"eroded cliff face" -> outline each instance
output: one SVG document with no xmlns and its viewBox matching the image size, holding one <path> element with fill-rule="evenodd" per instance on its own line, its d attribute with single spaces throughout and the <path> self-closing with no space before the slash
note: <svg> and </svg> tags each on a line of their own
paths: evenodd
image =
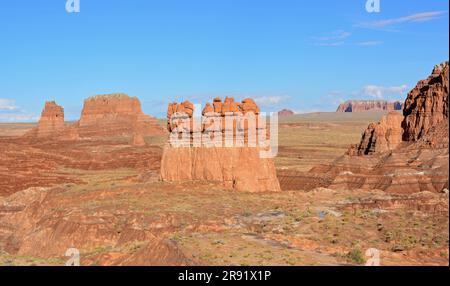
<svg viewBox="0 0 450 286">
<path fill-rule="evenodd" d="M 351 147 L 346 155 L 342 156 L 329 165 L 317 166 L 311 170 L 311 176 L 316 176 L 327 182 L 325 186 L 335 189 L 364 189 L 369 190 L 378 189 L 390 192 L 409 193 L 426 191 L 439 192 L 449 187 L 449 161 L 448 138 L 449 134 L 448 113 L 448 98 L 449 94 L 448 81 L 448 61 L 435 67 L 427 79 L 419 81 L 416 87 L 408 94 L 403 113 L 404 117 L 400 114 L 390 113 L 380 122 L 370 124 L 364 133 L 359 144 Z"/>
<path fill-rule="evenodd" d="M 280 187 L 276 175 L 275 165 L 272 159 L 264 158 L 260 158 L 260 149 L 248 147 L 233 148 L 217 147 L 207 148 L 203 147 L 197 148 L 180 148 L 166 147 L 163 153 L 161 165 L 161 176 L 164 181 L 180 182 L 185 181 L 206 181 L 217 182 L 221 184 L 226 188 L 240 191 L 255 192 L 269 192 L 280 191 Z"/>
<path fill-rule="evenodd" d="M 409 93 L 405 102 L 404 114 L 405 118 L 402 124 L 404 130 L 403 139 L 406 141 L 416 141 L 427 134 L 431 128 L 435 127 L 444 121 L 448 121 L 449 111 L 449 104 L 448 100 L 449 90 L 449 63 L 447 62 L 435 66 L 431 75 L 427 79 L 419 81 L 415 88 Z"/>
<path fill-rule="evenodd" d="M 403 109 L 403 105 L 400 101 L 390 102 L 383 100 L 351 100 L 343 103 L 338 106 L 336 112 L 353 112 L 376 111 L 394 111 Z"/>
<path fill-rule="evenodd" d="M 360 143 L 356 145 L 351 146 L 348 153 L 351 155 L 366 155 L 394 150 L 402 141 L 403 128 L 402 130 L 401 125 L 404 116 L 395 111 L 385 115 L 379 123 L 371 123 L 364 132 Z"/>
<path fill-rule="evenodd" d="M 168 119 L 168 129 L 171 133 L 171 138 L 176 140 L 176 144 L 170 140 L 164 150 L 161 165 L 161 180 L 178 182 L 185 181 L 205 181 L 218 182 L 226 188 L 242 191 L 255 192 L 281 191 L 276 174 L 275 166 L 272 158 L 264 158 L 260 154 L 268 148 L 260 146 L 263 140 L 268 140 L 266 125 L 257 120 L 252 124 L 240 117 L 250 114 L 257 115 L 261 112 L 253 99 L 246 99 L 241 102 L 235 102 L 233 98 L 226 98 L 224 102 L 219 98 L 215 98 L 212 104 L 207 103 L 202 112 L 202 118 L 198 118 L 200 125 L 193 122 L 194 107 L 191 102 L 175 103 L 169 104 L 167 113 Z M 229 124 L 224 123 L 226 115 L 230 119 Z M 241 137 L 237 136 L 237 132 L 241 132 Z M 241 146 L 236 145 L 239 140 Z M 227 137 L 227 132 L 232 135 Z"/>
</svg>

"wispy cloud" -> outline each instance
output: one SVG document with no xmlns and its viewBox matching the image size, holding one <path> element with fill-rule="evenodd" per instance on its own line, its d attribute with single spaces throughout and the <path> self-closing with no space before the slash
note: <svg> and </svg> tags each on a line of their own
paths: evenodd
<svg viewBox="0 0 450 286">
<path fill-rule="evenodd" d="M 0 122 L 34 122 L 38 120 L 39 118 L 40 117 L 32 114 L 12 113 L 3 113 L 5 114 L 0 113 Z"/>
<path fill-rule="evenodd" d="M 405 84 L 398 86 L 391 86 L 387 87 L 385 86 L 371 85 L 367 85 L 365 86 L 359 91 L 352 93 L 352 95 L 357 97 L 359 96 L 366 97 L 370 97 L 376 99 L 384 99 L 386 95 L 404 95 L 409 87 Z"/>
<path fill-rule="evenodd" d="M 39 116 L 32 114 L 29 113 L 24 110 L 16 105 L 14 100 L 0 98 L 0 122 L 30 122 L 38 120 Z"/>
<path fill-rule="evenodd" d="M 319 46 L 340 46 L 344 44 L 346 39 L 353 35 L 349 32 L 344 30 L 337 30 L 332 32 L 327 35 L 318 37 L 313 37 L 314 43 L 314 45 Z"/>
<path fill-rule="evenodd" d="M 282 103 L 285 102 L 290 99 L 290 97 L 285 95 L 277 95 L 275 96 L 264 96 L 256 97 L 254 98 L 257 104 L 264 106 L 268 106 L 277 105 Z"/>
<path fill-rule="evenodd" d="M 381 41 L 366 41 L 362 42 L 359 42 L 355 44 L 358 46 L 367 47 L 374 46 L 378 46 L 383 44 L 383 42 Z"/>
<path fill-rule="evenodd" d="M 6 99 L 4 99 L 0 98 L 0 110 L 16 110 L 18 108 L 15 104 L 14 100 Z"/>
<path fill-rule="evenodd" d="M 401 24 L 410 23 L 425 22 L 436 19 L 445 14 L 449 11 L 444 11 L 440 10 L 442 11 L 437 11 L 423 12 L 410 15 L 396 18 L 386 19 L 369 22 L 357 24 L 358 27 L 378 29 L 386 28 L 390 26 Z"/>
</svg>

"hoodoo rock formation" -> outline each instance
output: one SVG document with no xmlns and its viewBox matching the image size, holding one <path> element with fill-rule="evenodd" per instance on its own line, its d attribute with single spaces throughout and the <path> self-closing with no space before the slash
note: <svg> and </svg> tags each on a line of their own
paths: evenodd
<svg viewBox="0 0 450 286">
<path fill-rule="evenodd" d="M 396 110 L 400 111 L 403 109 L 403 105 L 400 101 L 390 102 L 383 100 L 351 100 L 340 104 L 336 111 L 337 112 L 353 112 L 376 111 L 396 111 Z"/>
<path fill-rule="evenodd" d="M 180 104 L 176 103 L 169 104 L 167 113 L 168 121 L 168 129 L 171 134 L 171 140 L 164 149 L 161 165 L 161 179 L 165 181 L 211 181 L 221 183 L 224 187 L 241 191 L 257 192 L 280 191 L 274 163 L 271 158 L 264 158 L 261 153 L 271 147 L 266 145 L 268 136 L 265 122 L 259 117 L 260 109 L 252 99 L 246 99 L 239 103 L 227 97 L 224 102 L 219 98 L 215 98 L 212 104 L 207 103 L 202 112 L 201 118 L 195 118 L 195 109 L 192 103 L 187 101 Z"/>
<path fill-rule="evenodd" d="M 448 69 L 449 63 L 445 62 L 435 67 L 430 77 L 425 80 L 419 81 L 417 85 L 408 95 L 405 104 L 403 116 L 391 112 L 378 124 L 371 124 L 364 133 L 359 145 L 352 146 L 347 154 L 339 158 L 329 165 L 319 165 L 312 169 L 309 173 L 312 178 L 320 178 L 321 186 L 336 189 L 365 189 L 370 190 L 377 189 L 390 192 L 411 193 L 424 191 L 439 192 L 449 187 L 449 121 L 448 99 L 449 101 Z"/>
<path fill-rule="evenodd" d="M 53 101 L 49 102 L 46 102 L 39 121 L 37 127 L 31 130 L 24 136 L 36 137 L 40 138 L 49 137 L 55 137 L 60 135 L 63 131 L 65 127 L 64 118 L 64 109 Z"/>
</svg>

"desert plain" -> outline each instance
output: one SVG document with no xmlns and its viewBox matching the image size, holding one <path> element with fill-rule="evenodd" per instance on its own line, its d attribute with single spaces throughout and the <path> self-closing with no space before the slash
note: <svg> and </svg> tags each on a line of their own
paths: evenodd
<svg viewBox="0 0 450 286">
<path fill-rule="evenodd" d="M 251 193 L 231 191 L 213 183 L 203 182 L 172 183 L 159 181 L 159 170 L 163 147 L 167 139 L 166 134 L 145 137 L 146 146 L 130 146 L 127 137 L 89 140 L 68 144 L 53 141 L 29 142 L 17 137 L 29 131 L 33 124 L 0 124 L 0 189 L 0 264 L 5 265 L 64 265 L 66 248 L 75 247 L 80 249 L 80 265 L 360 265 L 366 262 L 365 250 L 372 248 L 380 250 L 381 265 L 446 265 L 448 261 L 448 213 L 436 211 L 436 207 L 422 209 L 422 200 L 434 207 L 442 203 L 442 208 L 448 207 L 448 195 L 431 193 L 407 195 L 386 193 L 380 190 L 335 190 L 324 188 L 307 188 L 289 181 L 290 170 L 304 174 L 317 164 L 331 162 L 347 151 L 349 145 L 358 142 L 365 127 L 371 122 L 380 120 L 386 112 L 368 112 L 364 113 L 319 113 L 281 117 L 279 132 L 279 154 L 274 160 L 283 192 Z"/>
</svg>

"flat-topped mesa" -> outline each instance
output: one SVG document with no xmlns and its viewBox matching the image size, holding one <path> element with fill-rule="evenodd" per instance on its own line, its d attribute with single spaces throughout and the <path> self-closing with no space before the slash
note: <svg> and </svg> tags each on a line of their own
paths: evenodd
<svg viewBox="0 0 450 286">
<path fill-rule="evenodd" d="M 364 132 L 360 143 L 356 145 L 352 145 L 347 153 L 353 156 L 358 155 L 358 156 L 384 152 L 394 150 L 402 141 L 402 136 L 403 130 L 401 127 L 401 123 L 403 120 L 403 116 L 394 110 L 383 117 L 381 121 L 377 123 L 371 123 Z"/>
<path fill-rule="evenodd" d="M 385 100 L 350 100 L 340 104 L 336 111 L 337 112 L 354 112 L 377 111 L 394 111 L 398 110 L 399 111 L 403 109 L 403 103 L 399 101 L 390 102 Z"/>
<path fill-rule="evenodd" d="M 201 113 L 197 113 L 193 104 L 187 101 L 179 104 L 175 103 L 169 104 L 167 114 L 170 139 L 164 150 L 161 163 L 161 180 L 177 182 L 186 181 L 205 181 L 218 182 L 226 188 L 242 191 L 255 192 L 276 192 L 281 190 L 277 177 L 273 159 L 261 156 L 262 152 L 267 151 L 268 146 L 260 147 L 261 138 L 267 139 L 267 130 L 264 122 L 260 121 L 257 116 L 261 112 L 253 99 L 245 99 L 241 103 L 235 102 L 233 98 L 227 97 L 224 102 L 219 98 L 215 98 L 212 103 L 207 103 Z M 251 130 L 254 130 L 254 137 Z M 257 137 L 258 133 L 262 137 Z M 265 140 L 265 145 L 269 142 Z"/>
<path fill-rule="evenodd" d="M 162 134 L 165 132 L 154 117 L 145 115 L 142 111 L 140 102 L 138 98 L 129 96 L 122 93 L 116 94 L 99 95 L 88 98 L 84 101 L 84 105 L 78 126 L 80 137 L 116 136 L 133 136 L 137 133 L 143 136 L 147 135 Z"/>
<path fill-rule="evenodd" d="M 417 141 L 423 137 L 434 127 L 449 120 L 449 63 L 448 61 L 435 66 L 431 74 L 427 79 L 419 81 L 415 88 L 410 91 L 405 102 L 405 107 L 403 111 L 405 118 L 402 124 L 404 131 L 403 140 L 408 141 Z"/>
</svg>

